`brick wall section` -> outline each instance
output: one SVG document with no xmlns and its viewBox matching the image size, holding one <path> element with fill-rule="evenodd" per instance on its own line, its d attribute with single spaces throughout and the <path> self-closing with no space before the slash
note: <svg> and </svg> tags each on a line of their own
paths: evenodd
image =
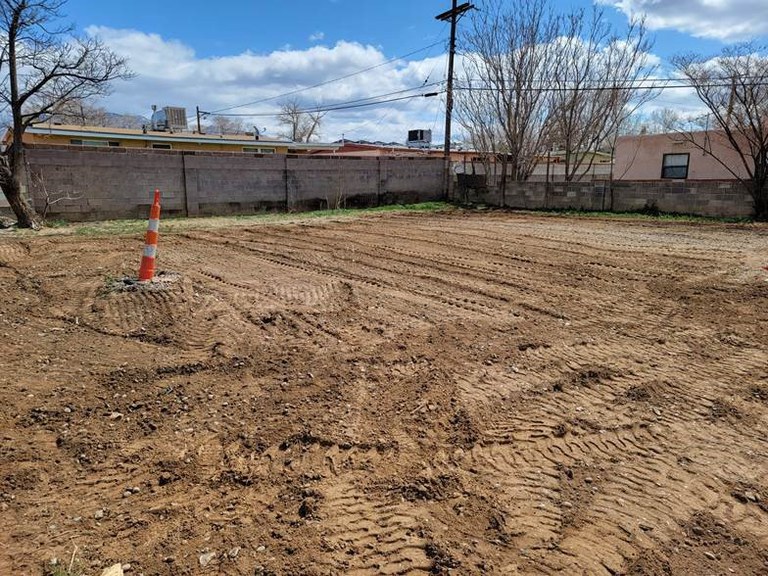
<svg viewBox="0 0 768 576">
<path fill-rule="evenodd" d="M 474 202 L 481 202 L 494 206 L 529 209 L 568 209 L 622 211 L 637 211 L 654 204 L 660 211 L 666 212 L 723 217 L 749 217 L 753 212 L 752 198 L 738 181 L 686 181 L 599 181 L 574 183 L 552 182 L 548 185 L 543 182 L 508 182 L 504 199 L 498 189 L 458 191 L 461 197 Z"/>
<path fill-rule="evenodd" d="M 191 215 L 247 214 L 265 210 L 301 210 L 332 207 L 370 206 L 438 200 L 442 198 L 442 158 L 343 157 L 333 156 L 267 155 L 233 153 L 215 153 L 50 146 L 36 145 L 26 150 L 30 172 L 29 186 L 36 208 L 41 211 L 45 204 L 45 189 L 51 199 L 69 196 L 73 198 L 50 205 L 49 217 L 54 219 L 81 220 L 147 217 L 154 188 L 161 189 L 164 215 Z"/>
</svg>

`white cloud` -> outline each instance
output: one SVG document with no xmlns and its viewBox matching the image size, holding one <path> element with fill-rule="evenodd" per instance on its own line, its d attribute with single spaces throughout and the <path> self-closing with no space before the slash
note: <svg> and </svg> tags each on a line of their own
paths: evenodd
<svg viewBox="0 0 768 576">
<path fill-rule="evenodd" d="M 757 38 L 768 34 L 768 1 L 762 0 L 596 0 L 602 4 L 612 6 L 628 15 L 645 15 L 650 29 L 675 29 L 698 37 L 715 39 L 723 41 L 736 41 Z"/>
<path fill-rule="evenodd" d="M 129 59 L 129 65 L 136 74 L 134 79 L 114 83 L 114 92 L 101 103 L 112 111 L 147 115 L 152 104 L 185 106 L 191 116 L 196 106 L 211 111 L 270 98 L 277 95 L 317 84 L 375 66 L 373 70 L 296 94 L 301 103 L 308 106 L 349 101 L 421 86 L 431 72 L 430 81 L 442 81 L 446 60 L 443 56 L 414 61 L 399 61 L 384 64 L 389 58 L 378 48 L 353 42 L 340 41 L 331 47 L 317 45 L 304 50 L 285 48 L 264 55 L 250 52 L 217 57 L 199 58 L 192 48 L 179 41 L 139 31 L 92 26 L 85 32 L 99 37 L 117 53 Z M 331 112 L 325 117 L 321 135 L 327 141 L 339 139 L 343 131 L 347 138 L 392 141 L 404 141 L 408 129 L 440 127 L 441 123 L 434 120 L 442 113 L 440 98 L 416 98 L 378 106 Z M 238 113 L 273 114 L 279 109 L 279 101 L 270 100 L 231 110 Z M 274 116 L 244 118 L 245 125 L 256 124 L 268 127 L 267 135 L 274 137 L 279 129 Z M 435 91 L 437 87 L 428 87 L 423 91 Z"/>
<path fill-rule="evenodd" d="M 312 34 L 307 39 L 311 42 L 315 42 L 322 41 L 325 37 L 325 33 L 321 31 L 317 31 Z"/>
</svg>

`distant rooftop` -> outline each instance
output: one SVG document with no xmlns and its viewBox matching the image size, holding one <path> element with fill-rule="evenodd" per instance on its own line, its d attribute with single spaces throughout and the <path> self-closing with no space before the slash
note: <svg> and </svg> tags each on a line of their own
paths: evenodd
<svg viewBox="0 0 768 576">
<path fill-rule="evenodd" d="M 298 143 L 285 139 L 260 137 L 256 139 L 254 133 L 234 134 L 204 134 L 193 132 L 177 132 L 90 126 L 61 124 L 45 122 L 30 126 L 26 131 L 32 134 L 42 135 L 46 134 L 75 137 L 99 136 L 107 138 L 112 137 L 130 140 L 161 141 L 166 142 L 171 141 L 201 143 L 222 143 L 247 146 L 257 142 L 261 144 L 285 146 L 295 149 L 322 149 L 335 150 L 338 146 L 333 144 L 313 143 Z M 6 134 L 5 141 L 11 137 Z"/>
</svg>

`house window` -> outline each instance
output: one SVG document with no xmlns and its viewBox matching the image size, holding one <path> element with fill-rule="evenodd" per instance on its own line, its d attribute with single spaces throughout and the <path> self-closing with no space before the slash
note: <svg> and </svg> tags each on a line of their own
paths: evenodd
<svg viewBox="0 0 768 576">
<path fill-rule="evenodd" d="M 102 147 L 113 147 L 120 146 L 120 142 L 116 141 L 92 140 L 84 139 L 71 139 L 70 142 L 71 145 L 83 146 Z"/>
<path fill-rule="evenodd" d="M 262 148 L 250 146 L 244 146 L 242 149 L 243 152 L 257 153 L 264 154 L 271 154 L 275 153 L 275 150 L 271 148 Z"/>
<path fill-rule="evenodd" d="M 150 146 L 154 149 L 158 149 L 169 150 L 172 148 L 171 144 L 154 143 Z"/>
<path fill-rule="evenodd" d="M 663 178 L 676 179 L 686 179 L 688 175 L 689 157 L 688 153 L 682 154 L 663 154 L 662 172 L 661 177 Z"/>
</svg>

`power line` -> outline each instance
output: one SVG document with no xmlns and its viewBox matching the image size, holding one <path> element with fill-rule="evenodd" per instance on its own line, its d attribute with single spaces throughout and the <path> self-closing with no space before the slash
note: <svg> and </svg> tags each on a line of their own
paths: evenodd
<svg viewBox="0 0 768 576">
<path fill-rule="evenodd" d="M 669 84 L 647 84 L 643 83 L 613 84 L 608 84 L 597 86 L 532 86 L 512 89 L 508 91 L 539 92 L 593 91 L 630 90 L 657 90 L 709 88 L 731 88 L 734 84 L 730 81 L 726 83 L 688 84 L 673 85 Z M 460 84 L 455 87 L 455 90 L 501 92 L 501 88 L 489 86 L 473 86 L 470 81 L 469 85 Z M 648 81 L 660 82 L 688 82 L 683 79 L 656 79 Z M 752 82 L 750 86 L 768 86 L 768 80 L 759 82 Z"/>
<path fill-rule="evenodd" d="M 205 113 L 208 114 L 218 114 L 226 111 L 262 103 L 289 96 L 333 83 L 339 81 L 367 72 L 427 50 L 444 43 L 444 39 L 421 48 L 400 56 L 395 57 L 386 61 L 342 76 L 324 81 L 313 85 L 296 89 L 288 92 L 246 103 L 223 108 Z"/>
<path fill-rule="evenodd" d="M 445 92 L 443 91 L 420 94 L 417 94 L 364 103 L 328 108 L 319 108 L 314 110 L 304 111 L 296 111 L 299 113 L 305 113 L 324 112 L 340 110 L 344 110 L 371 106 L 422 97 L 434 97 Z M 256 114 L 231 114 L 227 116 L 269 117 L 277 115 L 274 113 L 260 113 Z"/>
<path fill-rule="evenodd" d="M 349 109 L 404 100 L 419 97 L 429 97 L 438 95 L 441 91 L 406 96 L 381 100 L 379 99 L 416 90 L 423 90 L 424 88 L 441 85 L 444 82 L 440 81 L 423 85 L 369 97 L 332 104 L 299 110 L 295 113 L 315 113 Z M 270 112 L 268 113 L 226 113 L 217 115 L 229 117 L 271 117 L 281 114 L 278 112 Z M 209 112 L 204 112 L 204 114 L 212 114 Z"/>
<path fill-rule="evenodd" d="M 377 130 L 385 120 L 389 117 L 393 110 L 390 109 L 379 116 L 379 118 L 374 125 L 374 130 Z M 428 83 L 437 66 L 437 62 L 435 62 L 426 77 L 422 86 L 426 86 Z M 372 123 L 372 120 L 367 120 L 355 127 L 355 131 L 359 131 L 364 126 Z M 441 37 L 448 23 L 444 23 L 443 27 L 438 35 Z M 427 59 L 431 57 L 431 50 L 425 57 Z M 436 108 L 436 114 L 439 114 L 439 108 Z M 434 119 L 436 124 L 437 115 Z M 443 76 L 443 81 L 445 81 L 445 76 Z M 434 122 L 433 124 L 433 130 L 434 128 Z"/>
</svg>

